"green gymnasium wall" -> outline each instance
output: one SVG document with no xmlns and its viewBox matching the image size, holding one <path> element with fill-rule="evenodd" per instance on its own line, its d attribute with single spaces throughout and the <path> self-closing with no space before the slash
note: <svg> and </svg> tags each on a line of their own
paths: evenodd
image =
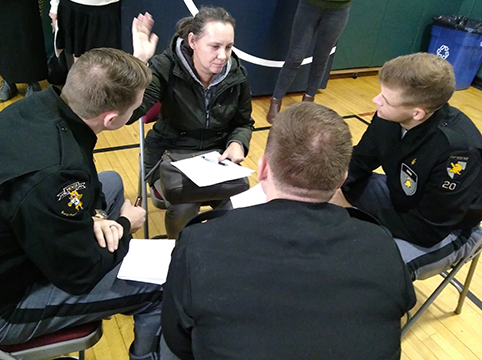
<svg viewBox="0 0 482 360">
<path fill-rule="evenodd" d="M 342 69 L 381 66 L 386 61 L 397 56 L 427 50 L 430 39 L 430 32 L 433 17 L 437 15 L 458 14 L 463 4 L 470 0 L 353 0 L 351 8 L 350 20 L 338 43 L 332 69 Z M 482 0 L 471 0 L 471 2 L 479 2 L 482 6 Z"/>
<path fill-rule="evenodd" d="M 427 51 L 430 38 L 430 31 L 433 17 L 437 15 L 460 14 L 476 20 L 482 21 L 482 0 L 353 0 L 351 8 L 350 19 L 348 24 L 338 43 L 336 54 L 333 64 L 332 70 L 382 66 L 385 61 L 397 56 L 420 51 Z M 44 5 L 42 10 L 46 48 L 48 56 L 52 54 L 52 36 L 48 14 L 49 2 L 40 0 L 40 5 Z M 478 71 L 477 76 L 482 79 L 482 68 Z"/>
</svg>

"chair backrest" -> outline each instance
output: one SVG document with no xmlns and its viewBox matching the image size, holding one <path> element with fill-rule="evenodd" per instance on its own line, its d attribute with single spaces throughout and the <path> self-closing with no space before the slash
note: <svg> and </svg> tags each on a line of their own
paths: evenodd
<svg viewBox="0 0 482 360">
<path fill-rule="evenodd" d="M 156 102 L 148 111 L 142 118 L 142 122 L 145 124 L 147 124 L 153 122 L 157 120 L 160 113 L 161 105 L 161 103 L 160 102 Z"/>
<path fill-rule="evenodd" d="M 0 360 L 36 360 L 48 358 L 79 351 L 80 355 L 79 359 L 84 359 L 84 351 L 97 343 L 102 336 L 102 320 L 63 329 L 53 333 L 34 338 L 25 343 L 12 345 L 0 345 Z"/>
</svg>

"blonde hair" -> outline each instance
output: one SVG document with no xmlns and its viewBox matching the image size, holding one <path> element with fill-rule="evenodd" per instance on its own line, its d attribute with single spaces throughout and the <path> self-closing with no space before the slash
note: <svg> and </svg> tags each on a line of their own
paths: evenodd
<svg viewBox="0 0 482 360">
<path fill-rule="evenodd" d="M 402 90 L 402 105 L 409 106 L 418 106 L 423 108 L 428 112 L 432 112 L 443 106 L 451 97 L 455 90 L 455 78 L 452 65 L 447 61 L 434 54 L 424 53 L 409 54 L 411 55 L 400 56 L 385 63 L 379 72 L 378 79 L 381 84 L 391 89 Z"/>
<path fill-rule="evenodd" d="M 333 110 L 315 103 L 302 102 L 291 106 L 277 115 L 269 133 L 265 153 L 268 163 L 272 170 L 275 183 L 286 191 L 300 196 L 314 191 L 327 200 L 332 196 L 343 179 L 347 171 L 352 152 L 351 134 L 345 121 Z"/>
<path fill-rule="evenodd" d="M 145 89 L 150 83 L 152 78 L 151 72 L 142 61 L 120 50 L 108 48 L 98 48 L 85 53 L 74 63 L 68 74 L 66 82 L 62 90 L 61 97 L 78 116 L 84 119 L 94 118 L 106 111 L 116 110 L 123 114 L 135 103 L 138 92 Z"/>
</svg>

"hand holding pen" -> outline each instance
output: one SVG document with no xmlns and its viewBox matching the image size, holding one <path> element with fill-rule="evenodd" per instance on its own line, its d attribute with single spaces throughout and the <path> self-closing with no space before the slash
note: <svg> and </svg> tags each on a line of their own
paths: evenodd
<svg viewBox="0 0 482 360">
<path fill-rule="evenodd" d="M 222 166 L 226 166 L 228 165 L 216 159 L 209 158 L 203 155 L 202 154 L 201 158 L 209 162 L 217 164 Z"/>
<path fill-rule="evenodd" d="M 142 206 L 140 206 L 143 198 L 138 197 L 133 205 L 130 200 L 126 199 L 122 207 L 120 212 L 120 216 L 122 216 L 128 219 L 131 227 L 130 232 L 131 234 L 135 232 L 141 228 L 144 224 L 146 217 L 146 212 Z"/>
</svg>

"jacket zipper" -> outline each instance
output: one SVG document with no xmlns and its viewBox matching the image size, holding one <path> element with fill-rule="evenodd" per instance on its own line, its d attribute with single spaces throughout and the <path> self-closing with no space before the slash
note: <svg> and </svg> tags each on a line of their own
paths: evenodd
<svg viewBox="0 0 482 360">
<path fill-rule="evenodd" d="M 204 148 L 203 147 L 204 141 L 204 131 L 208 129 L 209 129 L 210 123 L 210 116 L 212 105 L 223 92 L 231 90 L 237 85 L 240 84 L 246 80 L 244 78 L 243 80 L 239 80 L 234 82 L 228 87 L 217 92 L 213 97 L 210 104 L 208 103 L 207 98 L 205 95 L 207 90 L 208 89 L 203 89 L 204 94 L 205 112 L 206 113 L 205 120 L 205 127 L 206 128 L 202 129 L 201 136 L 200 149 Z"/>
</svg>

